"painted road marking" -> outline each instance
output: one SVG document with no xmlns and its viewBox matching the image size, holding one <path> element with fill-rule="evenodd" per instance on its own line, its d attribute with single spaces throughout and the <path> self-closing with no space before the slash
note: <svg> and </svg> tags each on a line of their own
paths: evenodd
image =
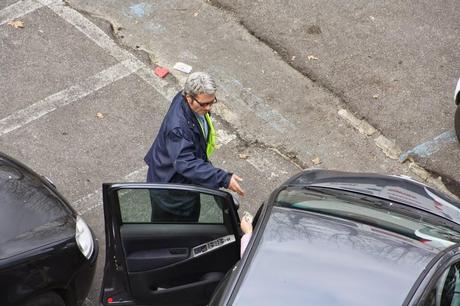
<svg viewBox="0 0 460 306">
<path fill-rule="evenodd" d="M 4 135 L 21 127 L 37 119 L 42 117 L 55 110 L 78 100 L 110 84 L 135 72 L 140 68 L 138 63 L 126 60 L 100 72 L 75 85 L 52 95 L 12 114 L 0 120 L 0 136 Z"/>
<path fill-rule="evenodd" d="M 83 34 L 89 38 L 112 56 L 119 61 L 124 61 L 129 59 L 133 61 L 139 61 L 136 57 L 127 51 L 119 47 L 107 34 L 78 12 L 64 4 L 64 3 L 60 1 L 46 5 L 50 9 L 67 22 L 71 24 Z M 44 4 L 45 0 L 37 0 Z"/>
<path fill-rule="evenodd" d="M 23 0 L 25 1 L 20 1 L 13 4 L 5 8 L 0 11 L 0 25 L 2 25 L 9 21 L 20 18 L 21 17 L 40 8 L 46 5 L 33 0 Z"/>
<path fill-rule="evenodd" d="M 447 131 L 432 139 L 424 143 L 418 145 L 412 149 L 402 154 L 399 159 L 402 163 L 411 156 L 427 157 L 439 151 L 444 144 L 453 143 L 457 142 L 457 138 L 454 131 Z"/>
<path fill-rule="evenodd" d="M 158 78 L 153 75 L 152 70 L 133 55 L 125 50 L 120 48 L 108 35 L 93 23 L 78 12 L 70 8 L 59 3 L 47 6 L 63 19 L 73 25 L 80 31 L 108 53 L 118 60 L 124 60 L 128 59 L 137 63 L 142 67 L 135 73 L 140 77 L 164 97 L 168 104 L 179 90 L 166 81 Z M 236 100 L 245 99 L 240 104 L 244 103 L 254 110 L 255 109 L 258 115 L 279 131 L 283 131 L 287 128 L 293 128 L 290 122 L 281 115 L 264 104 L 262 100 L 243 87 L 239 81 L 233 81 L 232 86 L 233 90 L 229 90 L 230 93 L 237 93 Z M 222 130 L 216 130 L 222 137 L 219 145 L 226 144 L 237 137 Z M 257 162 L 255 159 L 251 161 L 257 165 L 264 164 L 264 161 Z M 89 207 L 93 207 L 90 203 Z"/>
<path fill-rule="evenodd" d="M 63 19 L 74 26 L 86 36 L 116 59 L 122 63 L 113 66 L 122 68 L 122 66 L 129 69 L 120 69 L 119 73 L 106 75 L 104 71 L 87 80 L 83 86 L 76 85 L 53 95 L 7 117 L 0 121 L 0 136 L 19 128 L 53 111 L 59 107 L 66 105 L 79 99 L 102 87 L 111 83 L 107 76 L 112 76 L 113 81 L 133 73 L 135 73 L 151 86 L 165 98 L 168 104 L 179 90 L 167 82 L 167 81 L 154 77 L 150 68 L 139 60 L 133 55 L 120 47 L 104 32 L 94 24 L 78 12 L 66 6 L 61 1 L 55 1 L 39 0 L 42 5 L 45 5 Z M 82 215 L 101 205 L 102 201 L 101 191 L 98 190 L 83 197 L 72 204 Z M 146 166 L 131 173 L 122 180 L 125 181 L 145 181 L 145 174 L 139 175 L 146 172 Z M 218 129 L 220 133 L 227 136 L 222 139 L 225 145 L 237 137 Z M 36 4 L 36 8 L 41 7 Z M 92 85 L 96 85 L 95 87 L 91 88 Z"/>
<path fill-rule="evenodd" d="M 46 6 L 66 21 L 74 26 L 81 32 L 119 61 L 131 60 L 132 62 L 137 63 L 141 68 L 135 73 L 150 85 L 164 97 L 169 102 L 179 90 L 167 82 L 167 81 L 154 77 L 150 68 L 139 60 L 133 55 L 127 51 L 119 47 L 107 34 L 77 11 L 67 6 L 63 2 L 56 0 L 27 0 L 21 1 L 22 5 L 17 6 L 30 12 L 43 6 Z M 236 100 L 239 104 L 243 104 L 247 106 L 259 117 L 266 122 L 276 130 L 282 132 L 293 128 L 292 124 L 278 112 L 270 108 L 261 98 L 254 95 L 237 80 L 234 80 L 225 86 L 230 97 Z M 19 16 L 19 7 L 14 14 L 9 13 L 9 16 Z"/>
<path fill-rule="evenodd" d="M 98 207 L 102 205 L 102 191 L 99 189 L 89 194 L 70 204 L 82 215 L 89 212 Z M 141 168 L 130 173 L 122 178 L 120 182 L 145 182 L 147 170 L 147 165 Z"/>
<path fill-rule="evenodd" d="M 144 64 L 133 55 L 127 51 L 119 47 L 106 33 L 85 17 L 78 12 L 60 2 L 57 2 L 47 6 L 63 19 L 74 26 L 86 36 L 116 59 L 120 61 L 129 59 L 138 63 L 143 67 L 135 73 L 151 86 L 165 98 L 167 103 L 173 98 L 179 89 L 164 80 L 154 76 L 151 68 Z M 291 131 L 296 128 L 284 117 L 277 111 L 272 109 L 259 97 L 253 94 L 249 89 L 244 87 L 239 81 L 235 80 L 222 84 L 223 91 L 240 105 L 244 105 L 270 126 L 279 132 Z M 222 104 L 218 109 L 223 111 L 222 114 L 225 118 L 232 113 Z M 179 78 L 182 82 L 186 80 Z M 229 116 L 233 118 L 237 116 Z"/>
<path fill-rule="evenodd" d="M 106 33 L 81 14 L 73 9 L 65 5 L 61 1 L 47 5 L 48 7 L 67 22 L 71 24 L 100 47 L 112 56 L 119 61 L 124 61 L 129 60 L 137 64 L 140 69 L 135 73 L 162 95 L 166 100 L 168 104 L 179 90 L 166 81 L 158 78 L 153 75 L 151 68 L 146 65 L 132 54 L 118 46 Z M 45 0 L 38 0 L 44 2 Z"/>
</svg>

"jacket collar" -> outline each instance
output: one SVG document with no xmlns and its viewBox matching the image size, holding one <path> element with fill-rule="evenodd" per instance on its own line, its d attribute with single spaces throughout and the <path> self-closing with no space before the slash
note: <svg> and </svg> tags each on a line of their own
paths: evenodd
<svg viewBox="0 0 460 306">
<path fill-rule="evenodd" d="M 206 139 L 205 139 L 197 118 L 195 114 L 187 102 L 182 92 L 179 93 L 181 99 L 180 104 L 184 114 L 187 121 L 188 126 L 192 129 L 193 132 L 199 134 L 200 144 L 200 146 L 205 153 L 206 151 Z"/>
</svg>

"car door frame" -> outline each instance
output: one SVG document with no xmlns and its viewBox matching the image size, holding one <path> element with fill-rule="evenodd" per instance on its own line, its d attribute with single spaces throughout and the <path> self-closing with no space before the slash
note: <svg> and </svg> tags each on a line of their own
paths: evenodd
<svg viewBox="0 0 460 306">
<path fill-rule="evenodd" d="M 435 286 L 440 277 L 448 267 L 450 267 L 452 264 L 460 262 L 460 244 L 456 244 L 444 250 L 431 260 L 431 261 L 427 266 L 424 272 L 419 277 L 412 288 L 403 304 L 405 306 L 419 306 L 421 302 L 423 302 L 426 297 L 427 293 Z"/>
<path fill-rule="evenodd" d="M 147 183 L 104 183 L 102 187 L 103 191 L 103 200 L 106 238 L 106 257 L 104 271 L 104 279 L 101 288 L 100 297 L 101 305 L 113 304 L 124 305 L 136 305 L 131 294 L 128 273 L 120 230 L 122 224 L 122 219 L 119 201 L 116 192 L 121 189 L 162 189 L 188 191 L 198 192 L 221 197 L 228 203 L 229 214 L 232 224 L 231 224 L 236 242 L 239 246 L 241 234 L 239 226 L 239 217 L 237 212 L 238 206 L 235 202 L 233 197 L 229 192 L 192 185 Z M 112 292 L 109 298 L 106 297 L 105 291 L 105 287 L 110 287 Z M 110 286 L 106 286 L 106 278 L 110 282 Z"/>
</svg>

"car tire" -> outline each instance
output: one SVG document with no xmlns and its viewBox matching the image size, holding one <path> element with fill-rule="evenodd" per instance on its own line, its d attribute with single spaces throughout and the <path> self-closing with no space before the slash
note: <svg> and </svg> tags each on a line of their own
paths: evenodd
<svg viewBox="0 0 460 306">
<path fill-rule="evenodd" d="M 23 304 L 20 305 L 22 306 L 66 306 L 65 302 L 64 301 L 61 296 L 53 292 L 47 292 L 49 293 L 42 294 L 38 296 L 33 297 Z"/>
<path fill-rule="evenodd" d="M 458 105 L 455 114 L 454 123 L 455 127 L 455 131 L 457 136 L 458 141 L 460 142 L 460 105 Z"/>
</svg>

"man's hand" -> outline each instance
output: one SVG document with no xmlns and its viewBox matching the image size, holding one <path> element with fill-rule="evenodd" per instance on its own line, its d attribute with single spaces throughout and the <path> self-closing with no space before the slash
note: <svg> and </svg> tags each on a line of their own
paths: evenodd
<svg viewBox="0 0 460 306">
<path fill-rule="evenodd" d="M 240 182 L 244 180 L 238 176 L 239 175 L 233 174 L 230 180 L 228 188 L 229 189 L 237 193 L 242 196 L 244 196 L 245 192 L 244 191 L 240 186 L 238 182 Z"/>
</svg>

